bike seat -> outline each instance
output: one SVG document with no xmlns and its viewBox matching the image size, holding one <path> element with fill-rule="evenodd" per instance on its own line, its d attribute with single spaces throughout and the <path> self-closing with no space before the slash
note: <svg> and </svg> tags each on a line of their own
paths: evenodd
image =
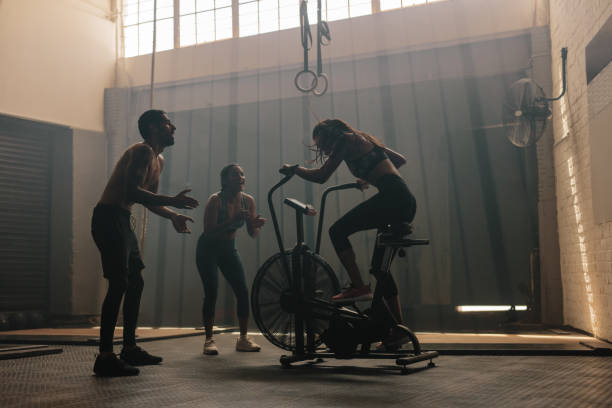
<svg viewBox="0 0 612 408">
<path fill-rule="evenodd" d="M 402 222 L 404 223 L 389 224 L 384 227 L 380 229 L 380 232 L 384 234 L 392 234 L 393 236 L 397 236 L 402 237 L 411 234 L 413 231 L 413 225 L 407 222 Z"/>
<path fill-rule="evenodd" d="M 390 224 L 380 230 L 378 245 L 390 247 L 407 247 L 419 245 L 429 245 L 429 239 L 411 239 L 406 237 L 413 232 L 413 227 L 410 223 L 404 222 L 405 223 Z"/>
</svg>

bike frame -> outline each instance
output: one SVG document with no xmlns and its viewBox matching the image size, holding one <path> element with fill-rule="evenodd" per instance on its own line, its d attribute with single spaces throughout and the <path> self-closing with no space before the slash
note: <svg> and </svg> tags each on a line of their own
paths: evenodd
<svg viewBox="0 0 612 408">
<path fill-rule="evenodd" d="M 319 218 L 317 231 L 317 235 L 315 249 L 315 253 L 319 254 L 320 250 L 321 238 L 323 222 L 324 218 L 324 214 L 326 199 L 328 194 L 333 191 L 356 188 L 360 188 L 360 185 L 357 183 L 350 183 L 348 184 L 338 185 L 327 188 L 324 192 L 321 199 Z"/>
<path fill-rule="evenodd" d="M 299 202 L 289 199 L 283 201 L 296 210 L 296 220 L 297 242 L 292 251 L 291 262 L 291 268 L 286 256 L 286 250 L 284 246 L 281 232 L 273 201 L 273 194 L 293 177 L 293 173 L 284 177 L 275 185 L 271 188 L 268 194 L 268 204 L 272 220 L 284 270 L 291 286 L 296 293 L 313 293 L 315 288 L 302 288 L 302 278 L 300 274 L 303 269 L 301 254 L 310 249 L 304 243 L 304 229 L 303 216 L 306 212 Z M 362 314 L 345 308 L 339 309 L 334 303 L 318 299 L 313 296 L 307 296 L 306 299 L 301 299 L 304 310 L 297 311 L 302 316 L 308 313 L 309 319 L 316 318 L 327 319 L 332 312 L 340 313 L 347 318 L 359 319 L 364 318 Z M 319 252 L 321 240 L 321 234 L 324 217 L 325 202 L 328 194 L 333 191 L 355 188 L 359 187 L 359 183 L 350 183 L 345 185 L 332 186 L 324 191 L 321 201 L 315 255 Z M 307 342 L 310 352 L 314 352 L 311 346 L 314 342 L 314 334 L 307 329 Z M 296 320 L 296 334 L 304 331 L 304 319 L 300 318 Z M 296 336 L 296 350 L 304 350 L 304 340 L 302 336 Z M 322 313 L 312 312 L 317 308 L 326 310 Z"/>
<path fill-rule="evenodd" d="M 325 300 L 317 299 L 314 295 L 315 288 L 308 279 L 304 280 L 301 274 L 304 270 L 303 260 L 312 258 L 301 255 L 310 250 L 304 243 L 304 236 L 303 215 L 308 213 L 306 206 L 298 201 L 287 198 L 283 202 L 296 210 L 297 242 L 291 253 L 291 270 L 288 262 L 280 228 L 274 207 L 273 198 L 273 193 L 292 178 L 294 174 L 288 174 L 269 190 L 268 197 L 268 203 L 281 256 L 282 264 L 294 294 L 307 294 L 296 301 L 295 336 L 295 350 L 292 356 L 281 356 L 281 365 L 286 366 L 293 362 L 315 357 L 334 357 L 331 353 L 315 353 L 314 344 L 314 334 L 311 330 L 309 322 L 316 318 L 328 319 L 332 313 L 347 319 L 368 319 L 361 312 L 342 307 Z M 396 364 L 403 366 L 402 373 L 406 373 L 405 366 L 419 361 L 430 360 L 429 366 L 435 366 L 431 360 L 437 356 L 439 352 L 431 352 L 421 353 L 419 342 L 415 335 L 409 330 L 410 337 L 414 347 L 415 355 L 406 356 L 406 353 L 386 355 L 378 353 L 366 355 L 362 352 L 361 358 L 396 358 Z M 359 188 L 359 183 L 350 183 L 342 185 L 333 186 L 325 190 L 322 196 L 318 223 L 316 243 L 314 255 L 319 255 L 325 206 L 327 195 L 333 191 L 355 188 Z M 399 247 L 402 243 L 398 242 L 398 246 L 393 245 L 389 255 L 383 262 L 387 270 Z M 377 284 L 375 292 L 375 300 L 383 301 L 380 292 Z M 410 240 L 417 245 L 427 244 L 429 240 Z M 304 342 L 304 322 L 306 322 L 306 350 Z M 302 280 L 306 287 L 302 291 Z"/>
<path fill-rule="evenodd" d="M 281 255 L 283 266 L 286 272 L 289 280 L 291 278 L 289 272 L 289 265 L 285 256 L 284 257 L 285 251 L 276 213 L 274 209 L 274 205 L 272 200 L 273 194 L 276 190 L 289 181 L 293 176 L 293 174 L 288 174 L 275 185 L 272 187 L 268 193 L 268 204 L 275 231 L 277 241 Z"/>
</svg>

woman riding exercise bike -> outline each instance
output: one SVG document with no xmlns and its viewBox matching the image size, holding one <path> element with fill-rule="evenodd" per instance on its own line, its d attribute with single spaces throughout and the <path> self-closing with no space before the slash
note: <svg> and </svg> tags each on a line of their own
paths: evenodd
<svg viewBox="0 0 612 408">
<path fill-rule="evenodd" d="M 332 244 L 352 283 L 350 288 L 332 298 L 334 302 L 344 303 L 373 299 L 369 285 L 365 285 L 355 259 L 355 254 L 348 239 L 351 234 L 359 231 L 383 228 L 390 224 L 413 221 L 416 210 L 416 201 L 397 169 L 406 163 L 406 159 L 400 154 L 384 146 L 379 140 L 365 132 L 355 129 L 340 119 L 324 119 L 313 128 L 313 138 L 316 155 L 315 161 L 323 164 L 318 168 L 307 169 L 298 165 L 284 165 L 283 170 L 292 172 L 305 180 L 320 183 L 325 183 L 344 160 L 350 171 L 364 187 L 369 183 L 378 188 L 378 193 L 346 213 L 330 227 L 329 231 Z M 384 291 L 384 297 L 397 321 L 401 323 L 402 319 L 397 288 L 393 280 L 385 280 L 391 283 Z M 372 260 L 372 265 L 376 265 L 383 252 L 379 249 L 375 249 Z"/>
</svg>

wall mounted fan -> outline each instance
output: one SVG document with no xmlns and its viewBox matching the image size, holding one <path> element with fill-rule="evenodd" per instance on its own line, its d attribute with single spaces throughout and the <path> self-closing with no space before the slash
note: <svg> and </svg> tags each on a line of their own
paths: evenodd
<svg viewBox="0 0 612 408">
<path fill-rule="evenodd" d="M 562 91 L 560 95 L 554 98 L 547 98 L 542 88 L 535 81 L 530 78 L 522 78 L 511 85 L 504 100 L 502 110 L 502 121 L 506 136 L 516 147 L 527 147 L 536 143 L 543 134 L 547 126 L 547 122 L 551 116 L 552 112 L 549 105 L 553 101 L 559 100 L 566 93 L 566 71 L 567 49 L 565 46 L 561 51 L 562 63 Z"/>
</svg>

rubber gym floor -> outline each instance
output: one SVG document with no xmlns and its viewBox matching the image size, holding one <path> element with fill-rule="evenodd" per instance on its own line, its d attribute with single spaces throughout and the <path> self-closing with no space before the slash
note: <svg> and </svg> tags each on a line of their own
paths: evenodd
<svg viewBox="0 0 612 408">
<path fill-rule="evenodd" d="M 216 335 L 220 354 L 216 356 L 202 356 L 203 337 L 199 335 L 142 342 L 141 346 L 150 352 L 164 357 L 164 363 L 158 366 L 142 367 L 139 377 L 98 378 L 93 375 L 92 368 L 97 349 L 95 345 L 61 345 L 62 353 L 0 360 L 0 406 L 5 408 L 30 406 L 49 407 L 250 407 L 456 407 L 612 407 L 612 357 L 590 355 L 583 353 L 553 353 L 549 355 L 473 355 L 443 354 L 435 360 L 436 367 L 425 369 L 426 361 L 413 365 L 407 375 L 401 375 L 391 360 L 327 360 L 318 364 L 300 364 L 288 369 L 281 368 L 279 358 L 283 351 L 271 345 L 259 334 L 252 337 L 263 347 L 260 353 L 239 353 L 234 350 L 237 333 L 225 332 Z"/>
</svg>

